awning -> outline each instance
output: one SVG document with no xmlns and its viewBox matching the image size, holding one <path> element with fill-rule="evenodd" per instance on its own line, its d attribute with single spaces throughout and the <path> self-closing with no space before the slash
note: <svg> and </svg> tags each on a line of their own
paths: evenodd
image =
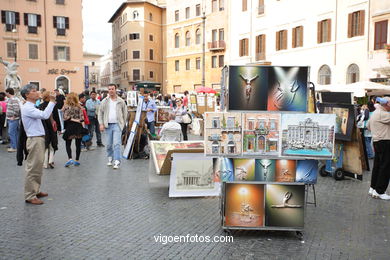
<svg viewBox="0 0 390 260">
<path fill-rule="evenodd" d="M 149 90 L 155 90 L 159 91 L 161 87 L 161 84 L 156 82 L 144 81 L 143 82 L 139 82 L 135 84 L 135 85 L 138 91 L 139 90 L 141 89 L 139 88 L 143 88 Z"/>
</svg>

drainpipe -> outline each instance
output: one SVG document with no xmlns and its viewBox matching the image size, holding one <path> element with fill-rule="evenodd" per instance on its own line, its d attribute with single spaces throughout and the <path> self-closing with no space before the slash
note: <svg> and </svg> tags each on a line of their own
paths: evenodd
<svg viewBox="0 0 390 260">
<path fill-rule="evenodd" d="M 47 37 L 47 24 L 46 7 L 46 0 L 43 1 L 44 5 L 44 26 L 45 30 L 44 28 L 45 34 L 45 61 L 47 65 L 48 63 L 48 54 Z"/>
</svg>

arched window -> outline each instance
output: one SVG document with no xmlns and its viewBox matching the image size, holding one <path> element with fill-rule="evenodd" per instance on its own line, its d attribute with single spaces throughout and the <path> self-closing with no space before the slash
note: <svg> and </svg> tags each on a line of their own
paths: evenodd
<svg viewBox="0 0 390 260">
<path fill-rule="evenodd" d="M 175 36 L 175 48 L 179 48 L 179 42 L 180 38 L 179 37 L 179 33 L 176 33 Z"/>
<path fill-rule="evenodd" d="M 149 20 L 152 21 L 153 21 L 153 14 L 151 13 L 149 13 Z"/>
<path fill-rule="evenodd" d="M 186 46 L 190 46 L 191 38 L 190 33 L 188 30 L 185 35 L 186 39 Z"/>
<path fill-rule="evenodd" d="M 331 84 L 331 71 L 329 66 L 328 65 L 324 65 L 320 67 L 318 74 L 318 84 L 323 85 L 327 85 Z"/>
<path fill-rule="evenodd" d="M 138 11 L 135 10 L 133 13 L 133 18 L 134 20 L 138 19 L 139 15 Z"/>
<path fill-rule="evenodd" d="M 200 29 L 197 29 L 196 32 L 196 44 L 200 44 L 201 42 L 201 34 Z"/>
<path fill-rule="evenodd" d="M 359 72 L 359 68 L 356 64 L 352 64 L 348 66 L 347 71 L 347 84 L 349 84 L 354 83 L 359 81 L 360 74 Z"/>
</svg>

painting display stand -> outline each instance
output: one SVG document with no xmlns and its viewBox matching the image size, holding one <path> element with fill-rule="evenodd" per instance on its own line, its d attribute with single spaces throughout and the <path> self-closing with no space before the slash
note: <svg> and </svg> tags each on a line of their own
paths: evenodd
<svg viewBox="0 0 390 260">
<path fill-rule="evenodd" d="M 314 89 L 309 94 L 309 67 L 248 66 L 225 66 L 222 71 L 221 86 L 221 113 L 225 113 L 226 122 L 229 118 L 238 117 L 233 113 L 242 112 L 242 124 L 237 126 L 243 129 L 242 134 L 242 150 L 232 150 L 223 143 L 224 131 L 229 133 L 228 138 L 229 143 L 240 143 L 236 140 L 232 126 L 226 130 L 217 124 L 205 122 L 205 148 L 206 154 L 224 162 L 234 158 L 232 163 L 226 163 L 219 171 L 220 176 L 233 172 L 235 176 L 228 181 L 223 181 L 220 200 L 221 226 L 226 233 L 235 230 L 266 230 L 295 231 L 299 239 L 303 237 L 305 210 L 308 204 L 316 205 L 315 181 L 304 180 L 296 178 L 290 182 L 283 180 L 291 172 L 291 168 L 279 168 L 279 181 L 270 177 L 272 170 L 271 162 L 262 165 L 262 161 L 283 160 L 306 160 L 310 159 L 331 158 L 334 152 L 330 150 L 326 156 L 319 153 L 326 149 L 317 149 L 312 153 L 294 153 L 289 150 L 306 150 L 309 145 L 307 141 L 301 141 L 305 144 L 300 149 L 297 133 L 302 130 L 297 128 L 309 125 L 315 125 L 323 134 L 314 133 L 311 139 L 324 146 L 334 144 L 334 138 L 327 143 L 326 137 L 335 134 L 329 126 L 335 123 L 329 124 L 317 118 L 322 123 L 317 123 L 299 118 L 300 114 L 314 111 Z M 253 160 L 260 161 L 265 178 L 259 178 L 257 167 L 254 171 L 246 161 Z M 315 168 L 306 168 L 303 175 L 310 172 L 318 174 L 317 163 Z M 239 180 L 242 172 L 246 174 L 244 180 Z M 298 119 L 292 119 L 292 112 L 296 113 Z M 309 194 L 313 191 L 313 200 L 309 200 Z M 282 117 L 290 118 L 290 121 L 282 120 Z M 287 126 L 281 125 L 284 121 L 288 122 Z M 295 142 L 291 142 L 290 138 L 295 138 Z M 216 131 L 221 127 L 221 134 Z M 213 147 L 207 147 L 211 142 Z M 309 96 L 313 99 L 308 102 Z M 260 124 L 259 128 L 253 125 Z M 211 118 L 217 118 L 216 114 Z M 264 136 L 263 140 L 258 136 Z"/>
</svg>

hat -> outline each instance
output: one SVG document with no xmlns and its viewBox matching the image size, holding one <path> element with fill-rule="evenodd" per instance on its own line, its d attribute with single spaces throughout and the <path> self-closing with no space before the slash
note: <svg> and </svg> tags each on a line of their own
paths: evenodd
<svg viewBox="0 0 390 260">
<path fill-rule="evenodd" d="M 377 97 L 376 100 L 378 102 L 382 105 L 385 105 L 390 102 L 390 97 Z"/>
</svg>

